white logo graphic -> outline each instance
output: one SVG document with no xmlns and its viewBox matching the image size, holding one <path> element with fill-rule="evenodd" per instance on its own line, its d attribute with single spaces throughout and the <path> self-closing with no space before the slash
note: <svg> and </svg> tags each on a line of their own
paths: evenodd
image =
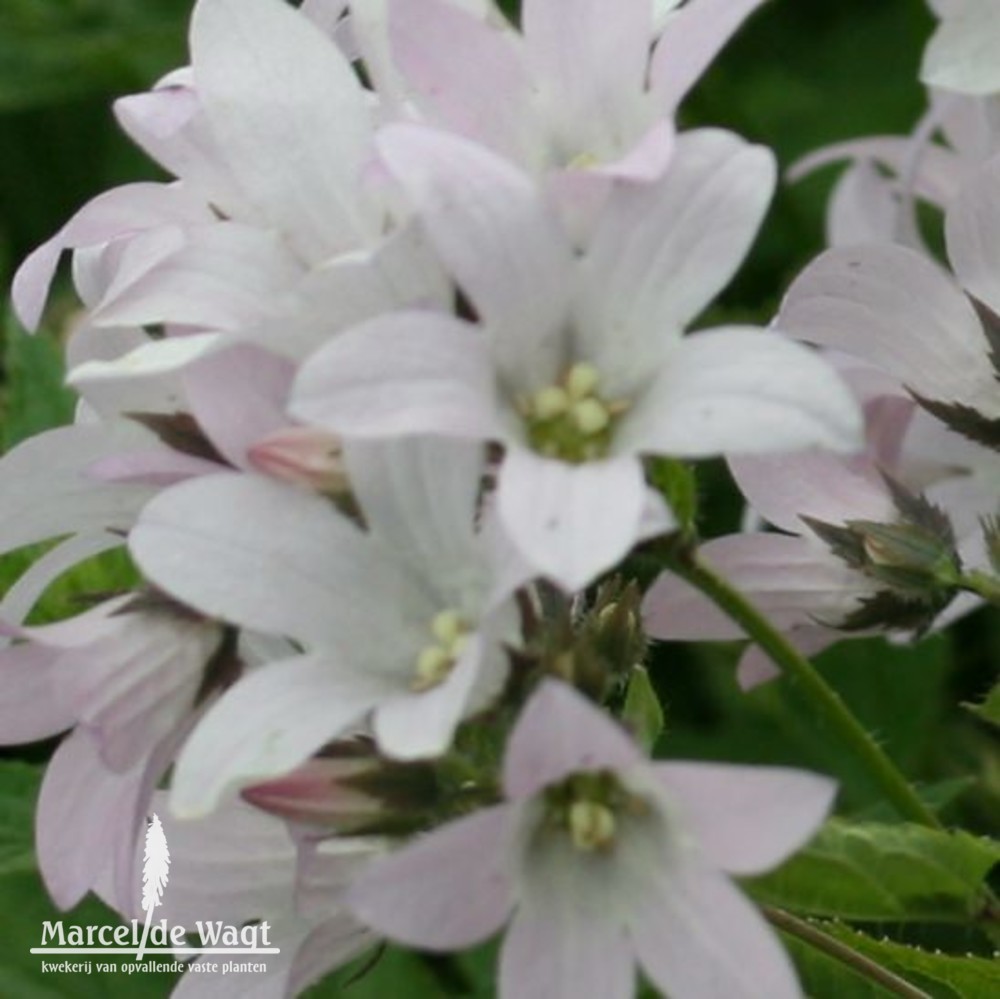
<svg viewBox="0 0 1000 999">
<path fill-rule="evenodd" d="M 143 934 L 137 954 L 137 960 L 141 960 L 148 939 L 153 908 L 161 904 L 163 892 L 168 880 L 170 859 L 166 838 L 158 815 L 154 813 L 146 834 L 144 856 L 142 906 L 145 912 L 145 920 Z"/>
<path fill-rule="evenodd" d="M 31 954 L 134 955 L 137 963 L 133 967 L 138 969 L 143 958 L 166 955 L 187 960 L 203 955 L 267 955 L 280 953 L 280 948 L 271 946 L 269 922 L 264 921 L 237 926 L 220 920 L 196 921 L 195 930 L 203 946 L 187 946 L 188 929 L 180 925 L 169 925 L 164 917 L 153 921 L 153 910 L 161 905 L 168 881 L 171 860 L 165 833 L 160 818 L 154 813 L 147 829 L 143 857 L 141 905 L 146 917 L 140 930 L 138 918 L 121 925 L 64 925 L 61 920 L 43 922 L 40 946 L 30 948 Z M 247 970 L 231 962 L 223 968 L 223 973 Z M 254 966 L 252 970 L 266 971 L 266 965 Z M 55 966 L 42 970 L 60 970 Z"/>
</svg>

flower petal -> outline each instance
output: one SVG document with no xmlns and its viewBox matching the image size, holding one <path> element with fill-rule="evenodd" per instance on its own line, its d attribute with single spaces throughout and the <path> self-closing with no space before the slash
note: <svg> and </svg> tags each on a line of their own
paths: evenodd
<svg viewBox="0 0 1000 999">
<path fill-rule="evenodd" d="M 195 85 L 219 145 L 248 200 L 310 260 L 316 261 L 374 238 L 379 227 L 376 213 L 365 214 L 358 184 L 372 130 L 364 92 L 351 68 L 334 44 L 300 13 L 274 0 L 199 0 L 192 21 L 191 46 Z"/>
<path fill-rule="evenodd" d="M 576 904 L 576 895 L 563 885 L 544 884 L 549 891 L 539 890 L 544 886 L 533 886 L 526 900 L 521 902 L 504 939 L 500 959 L 500 999 L 630 999 L 635 993 L 635 962 L 623 929 L 604 915 L 583 911 Z"/>
<path fill-rule="evenodd" d="M 364 649 L 398 642 L 404 652 L 408 647 L 401 623 L 387 631 L 385 606 L 404 616 L 417 602 L 416 616 L 428 619 L 434 614 L 433 604 L 403 572 L 325 498 L 308 491 L 258 476 L 225 473 L 193 480 L 167 490 L 146 507 L 130 538 L 130 550 L 147 579 L 204 614 L 257 630 L 288 636 L 306 644 L 346 646 L 356 642 Z"/>
<path fill-rule="evenodd" d="M 0 651 L 0 744 L 9 745 L 31 742 L 49 737 L 72 727 L 76 720 L 74 713 L 55 695 L 53 671 L 54 662 L 58 657 L 59 651 L 29 642 Z"/>
<path fill-rule="evenodd" d="M 437 251 L 496 338 L 495 348 L 501 367 L 517 387 L 550 384 L 559 373 L 561 344 L 555 335 L 565 321 L 572 263 L 571 245 L 538 187 L 524 174 L 489 151 L 466 140 L 419 126 L 397 125 L 384 129 L 377 144 L 384 159 L 415 205 Z"/>
<path fill-rule="evenodd" d="M 725 877 L 690 864 L 678 864 L 665 871 L 656 891 L 648 891 L 629 931 L 640 964 L 655 985 L 675 999 L 802 999 L 793 966 L 777 937 L 751 903 Z"/>
<path fill-rule="evenodd" d="M 926 85 L 978 96 L 986 96 L 1000 91 L 1000 65 L 995 57 L 1000 40 L 1000 25 L 993 0 L 965 0 L 955 11 L 947 12 L 924 52 L 920 78 Z"/>
<path fill-rule="evenodd" d="M 668 19 L 660 40 L 654 53 L 650 69 L 651 88 L 664 114 L 669 115 L 673 113 L 691 88 L 703 74 L 717 54 L 746 19 L 764 0 L 696 0 Z"/>
<path fill-rule="evenodd" d="M 404 694 L 378 706 L 374 714 L 373 727 L 380 750 L 390 757 L 401 760 L 416 760 L 441 756 L 450 747 L 455 731 L 466 709 L 479 675 L 482 659 L 481 639 L 473 637 L 445 681 L 436 687 L 419 694 Z"/>
<path fill-rule="evenodd" d="M 500 472 L 497 500 L 499 516 L 510 537 L 526 559 L 540 572 L 571 591 L 581 589 L 621 560 L 637 542 L 641 534 L 646 492 L 641 463 L 632 455 L 575 465 L 543 457 L 516 445 L 508 450 Z"/>
<path fill-rule="evenodd" d="M 360 875 L 348 894 L 347 906 L 357 918 L 391 939 L 410 946 L 436 950 L 450 950 L 478 944 L 496 932 L 505 922 L 513 903 L 508 853 L 513 810 L 509 804 L 483 809 L 437 829 L 375 864 Z"/>
<path fill-rule="evenodd" d="M 588 153 L 602 160 L 613 157 L 623 129 L 627 130 L 644 109 L 643 99 L 652 33 L 652 5 L 641 0 L 574 0 L 571 15 L 566 5 L 545 0 L 525 0 L 522 12 L 522 28 L 539 95 L 548 107 L 566 160 Z"/>
<path fill-rule="evenodd" d="M 767 533 L 728 536 L 710 541 L 698 551 L 706 563 L 753 602 L 754 606 L 782 630 L 820 620 L 836 623 L 858 607 L 858 601 L 874 590 L 861 573 L 853 570 L 826 549 L 803 538 Z M 704 595 L 674 575 L 665 572 L 651 587 L 643 601 L 643 617 L 646 628 L 655 638 L 676 641 L 743 638 L 740 628 Z"/>
<path fill-rule="evenodd" d="M 722 130 L 702 129 L 679 136 L 667 174 L 651 184 L 619 184 L 601 213 L 588 251 L 581 262 L 575 310 L 577 350 L 610 380 L 604 387 L 613 394 L 627 393 L 654 370 L 685 327 L 732 278 L 755 236 L 774 189 L 776 170 L 772 153 Z"/>
<path fill-rule="evenodd" d="M 843 451 L 862 449 L 862 414 L 851 393 L 825 359 L 776 333 L 736 327 L 717 329 L 687 337 L 669 354 L 663 371 L 622 420 L 615 446 L 682 457 L 705 457 L 728 452 L 756 453 L 789 450 L 816 445 Z"/>
<path fill-rule="evenodd" d="M 643 754 L 626 731 L 569 685 L 557 680 L 545 680 L 523 710 L 508 742 L 503 768 L 503 784 L 508 797 L 517 799 L 530 798 L 543 788 L 574 772 L 602 769 L 628 769 L 643 759 Z"/>
<path fill-rule="evenodd" d="M 305 421 L 317 423 L 345 437 L 402 437 L 425 433 L 475 440 L 498 437 L 495 376 L 488 340 L 480 329 L 445 316 L 414 312 L 389 315 L 365 323 L 335 338 L 302 366 L 293 387 L 290 412 Z"/>
<path fill-rule="evenodd" d="M 361 719 L 386 691 L 386 685 L 376 677 L 366 679 L 361 673 L 344 673 L 327 654 L 302 656 L 261 667 L 230 688 L 206 713 L 186 742 L 177 760 L 171 787 L 171 809 L 180 818 L 193 818 L 208 814 L 228 789 L 289 772 L 324 744 Z"/>
<path fill-rule="evenodd" d="M 294 372 L 293 364 L 252 345 L 241 344 L 205 357 L 183 373 L 183 386 L 192 411 L 200 427 L 218 451 L 236 467 L 246 468 L 250 466 L 248 451 L 258 441 L 274 431 L 286 427 L 290 421 L 284 411 Z"/>
<path fill-rule="evenodd" d="M 991 418 L 1000 416 L 1000 398 L 982 326 L 972 306 L 952 279 L 935 263 L 916 252 L 899 246 L 873 245 L 833 249 L 820 256 L 796 279 L 787 294 L 777 321 L 780 330 L 799 339 L 841 350 L 884 369 L 925 398 L 971 406 Z"/>
<path fill-rule="evenodd" d="M 803 533 L 805 526 L 799 515 L 806 515 L 828 523 L 839 524 L 852 519 L 865 519 L 887 522 L 893 519 L 895 511 L 884 481 L 880 476 L 874 462 L 867 456 L 847 457 L 826 451 L 812 450 L 776 454 L 730 457 L 729 464 L 736 483 L 755 511 L 774 526 L 793 533 Z"/>
<path fill-rule="evenodd" d="M 961 191 L 949 207 L 946 217 L 946 231 L 948 254 L 953 270 L 964 288 L 996 313 L 1000 313 L 1000 276 L 997 272 L 997 262 L 1000 257 L 1000 165 L 991 162 L 977 172 L 963 184 Z"/>
<path fill-rule="evenodd" d="M 431 120 L 487 146 L 518 163 L 533 154 L 532 90 L 516 34 L 499 28 L 453 3 L 436 0 L 392 0 L 390 7 L 390 32 L 393 55 L 400 71 L 416 92 L 415 100 Z"/>
<path fill-rule="evenodd" d="M 831 808 L 836 791 L 836 782 L 812 773 L 787 768 L 726 765 L 698 762 L 654 763 L 652 769 L 672 804 L 680 811 L 684 825 L 693 836 L 711 865 L 736 875 L 746 875 L 764 872 L 776 866 L 805 844 L 819 828 Z"/>
<path fill-rule="evenodd" d="M 189 222 L 208 222 L 212 214 L 181 188 L 163 184 L 143 183 L 123 186 L 104 193 L 87 204 L 52 238 L 34 251 L 20 266 L 14 278 L 12 290 L 12 301 L 18 316 L 28 329 L 35 329 L 39 322 L 62 250 L 105 243 L 116 238 L 158 226 Z"/>
</svg>

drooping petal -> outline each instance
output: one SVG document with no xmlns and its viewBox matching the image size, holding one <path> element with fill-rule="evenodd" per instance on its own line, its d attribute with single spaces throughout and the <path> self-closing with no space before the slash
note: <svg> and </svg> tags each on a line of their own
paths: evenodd
<svg viewBox="0 0 1000 999">
<path fill-rule="evenodd" d="M 616 447 L 684 457 L 704 457 L 724 453 L 756 453 L 820 446 L 842 451 L 860 450 L 863 441 L 861 412 L 850 391 L 823 357 L 773 332 L 735 327 L 717 329 L 685 338 L 669 355 L 661 373 L 625 416 L 616 435 Z"/>
<path fill-rule="evenodd" d="M 500 435 L 496 399 L 496 380 L 487 336 L 477 328 L 445 316 L 415 312 L 390 315 L 370 321 L 335 338 L 302 366 L 293 387 L 289 412 L 305 421 L 317 423 L 345 437 L 400 437 L 421 434 L 434 434 L 471 440 L 489 439 Z"/>
<path fill-rule="evenodd" d="M 55 236 L 38 248 L 23 262 L 15 275 L 12 290 L 12 302 L 19 317 L 27 329 L 35 329 L 39 322 L 62 250 L 105 243 L 116 238 L 158 226 L 182 223 L 204 223 L 212 218 L 207 206 L 201 205 L 180 187 L 161 184 L 143 183 L 116 188 L 97 197 L 77 213 Z"/>
<path fill-rule="evenodd" d="M 508 741 L 503 770 L 503 782 L 507 796 L 516 799 L 530 798 L 543 788 L 576 771 L 607 769 L 628 769 L 643 759 L 642 753 L 622 727 L 562 681 L 545 680 L 525 707 Z"/>
<path fill-rule="evenodd" d="M 513 904 L 510 842 L 515 806 L 501 805 L 481 810 L 439 828 L 393 854 L 378 861 L 360 875 L 348 894 L 347 906 L 358 919 L 389 938 L 406 945 L 435 950 L 449 950 L 469 946 L 487 939 L 504 924 Z"/>
<path fill-rule="evenodd" d="M 725 877 L 690 863 L 678 863 L 665 870 L 660 880 L 643 896 L 629 931 L 640 965 L 655 985 L 675 999 L 802 999 L 793 966 L 777 937 L 751 903 Z"/>
<path fill-rule="evenodd" d="M 764 533 L 715 538 L 700 548 L 699 555 L 707 564 L 752 601 L 753 605 L 782 630 L 817 621 L 837 624 L 858 607 L 859 600 L 873 592 L 865 577 L 816 543 L 798 537 Z M 740 638 L 743 634 L 727 615 L 698 591 L 674 575 L 665 572 L 649 590 L 643 602 L 643 617 L 648 632 L 659 639 L 679 641 Z"/>
<path fill-rule="evenodd" d="M 717 54 L 748 16 L 762 4 L 763 0 L 695 0 L 667 20 L 665 28 L 654 53 L 650 70 L 651 87 L 664 114 L 671 114 L 708 67 Z"/>
<path fill-rule="evenodd" d="M 381 154 L 415 205 L 442 260 L 496 336 L 495 348 L 500 367 L 518 388 L 550 384 L 560 372 L 562 346 L 557 334 L 566 317 L 572 259 L 571 245 L 538 187 L 524 174 L 489 151 L 461 138 L 418 126 L 398 125 L 383 130 L 378 143 Z"/>
<path fill-rule="evenodd" d="M 693 836 L 710 865 L 736 875 L 761 873 L 776 866 L 804 844 L 819 828 L 830 809 L 836 790 L 836 782 L 804 771 L 784 768 L 725 765 L 698 762 L 654 763 L 652 768 L 669 801 L 679 810 L 685 827 Z"/>
<path fill-rule="evenodd" d="M 190 818 L 208 814 L 226 792 L 236 786 L 287 773 L 352 724 L 357 723 L 387 690 L 380 678 L 342 670 L 329 655 L 317 654 L 265 665 L 236 683 L 204 716 L 183 747 L 176 764 L 171 789 L 171 807 L 176 816 Z"/>
<path fill-rule="evenodd" d="M 508 450 L 501 469 L 497 500 L 498 514 L 505 529 L 526 560 L 551 579 L 570 590 L 581 589 L 621 560 L 639 540 L 646 492 L 640 461 L 628 454 L 612 459 L 573 464 L 547 458 L 515 445 Z"/>
<path fill-rule="evenodd" d="M 49 763 L 40 792 L 36 817 L 36 845 L 40 870 L 50 896 L 63 910 L 73 907 L 116 862 L 123 849 L 130 855 L 136 808 L 144 786 L 145 760 L 140 760 L 132 770 L 122 774 L 114 773 L 102 765 L 95 743 L 85 729 L 78 729 L 64 740 Z"/>
<path fill-rule="evenodd" d="M 597 366 L 608 380 L 605 388 L 614 394 L 627 393 L 654 371 L 683 329 L 732 278 L 755 236 L 774 189 L 776 170 L 772 154 L 725 131 L 702 129 L 679 136 L 667 174 L 652 184 L 618 184 L 600 215 L 588 250 L 581 263 L 574 311 L 578 353 Z"/>
<path fill-rule="evenodd" d="M 359 180 L 372 128 L 364 93 L 347 60 L 327 37 L 298 12 L 274 0 L 200 0 L 193 16 L 191 46 L 195 85 L 219 145 L 248 200 L 285 234 L 300 252 L 313 262 L 368 241 L 377 233 L 378 221 L 374 213 L 366 212 L 359 191 Z"/>
<path fill-rule="evenodd" d="M 76 720 L 74 713 L 56 697 L 53 685 L 53 665 L 59 654 L 56 650 L 32 643 L 25 643 L 0 651 L 0 744 L 9 745 L 31 742 L 49 737 L 72 727 Z"/>
<path fill-rule="evenodd" d="M 126 772 L 136 760 L 148 755 L 193 710 L 206 667 L 222 636 L 221 629 L 210 623 L 164 613 L 144 613 L 128 609 L 126 598 L 105 603 L 108 615 L 106 633 L 68 647 L 54 664 L 53 677 L 55 699 L 72 711 L 81 724 L 87 726 L 97 739 L 103 763 L 117 772 Z M 49 630 L 38 629 L 32 633 L 43 641 Z"/>
<path fill-rule="evenodd" d="M 874 245 L 832 249 L 819 257 L 797 278 L 787 293 L 777 323 L 790 336 L 841 350 L 881 367 L 925 398 L 970 406 L 990 417 L 1000 416 L 1000 399 L 980 322 L 968 299 L 938 265 L 914 251 L 900 246 Z"/>
</svg>

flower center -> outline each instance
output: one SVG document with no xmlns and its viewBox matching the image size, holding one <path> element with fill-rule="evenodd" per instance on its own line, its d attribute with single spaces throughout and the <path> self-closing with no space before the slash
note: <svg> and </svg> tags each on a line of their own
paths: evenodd
<svg viewBox="0 0 1000 999">
<path fill-rule="evenodd" d="M 537 451 L 546 456 L 573 463 L 580 463 L 601 458 L 608 453 L 616 420 L 629 407 L 625 400 L 607 401 L 599 394 L 600 373 L 594 365 L 581 361 L 573 365 L 559 382 L 542 388 L 531 397 L 519 400 L 518 407 L 525 421 L 530 444 Z"/>
<path fill-rule="evenodd" d="M 446 680 L 467 643 L 470 629 L 457 610 L 448 609 L 438 613 L 431 621 L 429 629 L 431 640 L 417 656 L 411 688 L 416 692 L 423 692 L 437 686 Z"/>
<path fill-rule="evenodd" d="M 567 835 L 574 848 L 583 853 L 606 853 L 614 848 L 624 819 L 647 815 L 651 809 L 648 802 L 625 787 L 613 772 L 603 770 L 573 774 L 558 784 L 550 786 L 545 792 L 546 813 L 544 823 L 545 828 L 562 832 Z"/>
</svg>

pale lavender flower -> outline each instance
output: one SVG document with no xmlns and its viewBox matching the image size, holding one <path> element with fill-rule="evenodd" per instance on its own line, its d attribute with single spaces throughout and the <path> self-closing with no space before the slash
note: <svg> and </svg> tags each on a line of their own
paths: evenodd
<svg viewBox="0 0 1000 999">
<path fill-rule="evenodd" d="M 725 132 L 706 130 L 683 135 L 670 170 L 660 182 L 616 187 L 599 219 L 586 253 L 579 257 L 546 198 L 528 177 L 480 146 L 418 126 L 398 126 L 382 133 L 382 155 L 414 201 L 438 251 L 479 314 L 480 326 L 430 312 L 389 314 L 342 334 L 303 365 L 293 390 L 291 413 L 350 439 L 428 434 L 503 442 L 507 450 L 499 475 L 497 503 L 500 520 L 523 554 L 543 573 L 570 589 L 580 588 L 621 559 L 641 536 L 648 503 L 640 454 L 709 457 L 726 451 L 757 452 L 820 445 L 848 450 L 858 445 L 859 415 L 850 394 L 823 360 L 774 333 L 730 326 L 684 338 L 683 329 L 730 280 L 753 239 L 774 187 L 772 155 Z"/>
<path fill-rule="evenodd" d="M 427 441 L 346 449 L 348 474 L 369 531 L 363 531 L 322 496 L 257 475 L 225 474 L 203 477 L 166 491 L 148 505 L 130 538 L 130 548 L 144 574 L 167 592 L 214 618 L 297 641 L 302 653 L 264 666 L 235 684 L 211 710 L 188 741 L 177 764 L 172 790 L 175 813 L 204 814 L 229 786 L 286 773 L 332 739 L 370 718 L 381 751 L 405 759 L 437 755 L 448 748 L 458 722 L 492 702 L 508 673 L 505 646 L 518 639 L 518 617 L 509 596 L 528 576 L 497 531 L 474 525 L 484 459 L 480 447 Z"/>
<path fill-rule="evenodd" d="M 988 444 L 990 423 L 1000 418 L 1000 395 L 989 336 L 1000 310 L 1000 165 L 991 162 L 981 169 L 964 187 L 947 212 L 945 229 L 948 255 L 955 277 L 929 258 L 905 247 L 875 244 L 831 249 L 812 262 L 790 287 L 776 321 L 791 336 L 848 353 L 880 368 L 925 402 L 937 416 L 974 439 Z"/>
<path fill-rule="evenodd" d="M 430 950 L 453 950 L 481 942 L 509 923 L 500 956 L 499 993 L 502 999 L 629 999 L 634 994 L 636 965 L 673 999 L 790 999 L 801 995 L 791 963 L 762 917 L 726 877 L 768 871 L 802 846 L 819 827 L 832 803 L 835 785 L 829 779 L 794 770 L 699 763 L 651 763 L 620 727 L 564 683 L 549 680 L 531 699 L 510 738 L 504 763 L 504 802 L 438 828 L 363 871 L 349 892 L 347 906 L 363 922 L 394 941 Z"/>
<path fill-rule="evenodd" d="M 74 728 L 53 756 L 42 783 L 37 816 L 37 849 L 40 868 L 51 897 L 67 909 L 104 878 L 118 898 L 124 897 L 133 847 L 144 820 L 149 799 L 194 719 L 207 667 L 222 641 L 222 628 L 147 597 L 122 596 L 78 616 L 49 626 L 11 630 L 24 641 L 0 651 L 0 672 L 4 680 L 0 702 L 0 744 L 31 742 Z"/>
<path fill-rule="evenodd" d="M 979 518 L 993 511 L 997 486 L 981 473 L 988 467 L 1000 474 L 1000 460 L 989 451 L 957 436 L 917 405 L 898 382 L 876 369 L 837 359 L 866 414 L 866 451 L 852 456 L 800 451 L 785 454 L 731 457 L 729 467 L 755 515 L 778 530 L 729 535 L 707 541 L 699 550 L 702 560 L 744 593 L 805 655 L 813 655 L 845 637 L 887 632 L 899 640 L 932 626 L 938 630 L 981 603 L 970 595 L 959 596 L 946 609 L 929 602 L 922 614 L 920 599 L 885 604 L 885 619 L 864 612 L 889 585 L 845 561 L 816 531 L 814 523 L 843 527 L 851 522 L 898 523 L 903 516 L 886 476 L 914 496 L 921 492 L 947 516 L 955 533 L 955 549 L 966 566 L 986 568 Z M 699 591 L 667 571 L 648 590 L 643 605 L 644 624 L 652 637 L 671 641 L 728 640 L 745 637 L 737 624 Z M 779 675 L 776 666 L 758 646 L 750 644 L 739 662 L 738 679 L 746 688 Z"/>
<path fill-rule="evenodd" d="M 665 20 L 649 0 L 588 0 L 574 4 L 571 15 L 559 0 L 526 0 L 521 9 L 521 32 L 460 9 L 447 0 L 388 0 L 391 53 L 426 119 L 488 146 L 532 173 L 554 172 L 553 182 L 570 196 L 592 176 L 654 179 L 666 168 L 672 147 L 673 117 L 681 101 L 731 35 L 762 0 L 694 0 Z"/>
</svg>

